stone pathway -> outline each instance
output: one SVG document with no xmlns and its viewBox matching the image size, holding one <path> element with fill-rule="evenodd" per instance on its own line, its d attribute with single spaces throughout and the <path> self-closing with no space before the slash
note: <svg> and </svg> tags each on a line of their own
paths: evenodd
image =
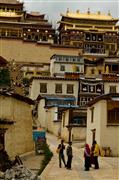
<svg viewBox="0 0 119 180">
<path fill-rule="evenodd" d="M 119 178 L 119 158 L 109 157 L 99 157 L 99 159 L 100 169 L 96 170 L 92 168 L 90 168 L 90 171 L 84 171 L 84 167 L 83 150 L 84 149 L 80 148 L 80 144 L 73 144 L 73 153 L 74 155 L 72 165 L 72 170 L 67 170 L 65 167 L 59 168 L 58 164 L 58 156 L 56 153 L 56 148 L 60 141 L 54 136 L 50 134 L 47 134 L 47 141 L 50 146 L 51 150 L 53 151 L 54 155 L 52 159 L 45 169 L 41 175 L 41 180 L 82 180 L 118 180 Z"/>
<path fill-rule="evenodd" d="M 33 173 L 37 174 L 41 166 L 41 163 L 44 157 L 41 153 L 41 155 L 36 155 L 34 151 L 32 152 L 31 152 L 28 154 L 22 156 L 21 158 L 24 166 L 31 170 Z"/>
</svg>

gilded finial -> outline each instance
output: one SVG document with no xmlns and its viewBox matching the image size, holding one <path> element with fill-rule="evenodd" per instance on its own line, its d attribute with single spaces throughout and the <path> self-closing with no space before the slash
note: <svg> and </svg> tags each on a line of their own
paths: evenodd
<svg viewBox="0 0 119 180">
<path fill-rule="evenodd" d="M 88 8 L 87 14 L 90 14 L 90 8 Z"/>
<path fill-rule="evenodd" d="M 98 15 L 102 14 L 100 13 L 102 12 L 98 11 Z"/>
<path fill-rule="evenodd" d="M 78 10 L 75 12 L 78 14 L 81 12 Z"/>
<path fill-rule="evenodd" d="M 111 15 L 110 10 L 109 9 L 108 14 L 110 17 Z"/>
<path fill-rule="evenodd" d="M 69 12 L 69 8 L 67 8 L 67 15 Z"/>
</svg>

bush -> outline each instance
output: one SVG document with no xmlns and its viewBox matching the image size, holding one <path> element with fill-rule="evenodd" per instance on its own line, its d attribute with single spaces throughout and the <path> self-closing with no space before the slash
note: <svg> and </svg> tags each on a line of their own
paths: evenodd
<svg viewBox="0 0 119 180">
<path fill-rule="evenodd" d="M 44 143 L 44 148 L 43 146 L 44 154 L 44 159 L 42 161 L 40 169 L 38 173 L 39 176 L 43 171 L 51 159 L 53 155 L 53 154 L 50 150 L 48 145 L 46 144 L 48 143 Z"/>
</svg>

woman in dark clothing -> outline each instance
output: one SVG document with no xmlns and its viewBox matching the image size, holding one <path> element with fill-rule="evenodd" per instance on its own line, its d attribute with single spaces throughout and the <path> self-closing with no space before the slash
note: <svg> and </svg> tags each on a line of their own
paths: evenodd
<svg viewBox="0 0 119 180">
<path fill-rule="evenodd" d="M 72 142 L 69 142 L 69 144 L 66 150 L 67 156 L 68 157 L 67 162 L 67 169 L 71 169 L 72 159 L 73 155 L 72 148 Z"/>
<path fill-rule="evenodd" d="M 89 171 L 90 165 L 90 148 L 88 144 L 86 144 L 85 147 L 84 151 L 85 165 L 84 164 L 85 168 L 85 171 Z"/>
</svg>

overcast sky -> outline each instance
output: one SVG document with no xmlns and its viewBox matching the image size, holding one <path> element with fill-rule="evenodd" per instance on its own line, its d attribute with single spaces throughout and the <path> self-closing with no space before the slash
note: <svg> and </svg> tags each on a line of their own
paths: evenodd
<svg viewBox="0 0 119 180">
<path fill-rule="evenodd" d="M 42 14 L 46 14 L 45 17 L 45 18 L 49 20 L 50 24 L 52 22 L 53 25 L 57 24 L 57 20 L 58 22 L 61 18 L 60 13 L 64 13 L 65 14 L 67 10 L 68 7 L 70 11 L 75 12 L 76 10 L 80 10 L 80 12 L 86 12 L 89 7 L 91 12 L 95 12 L 100 11 L 107 14 L 110 9 L 110 11 L 113 17 L 118 18 L 119 18 L 119 0 L 20 0 L 24 2 L 25 10 L 29 11 L 29 12 L 33 11 L 37 11 L 41 13 Z"/>
</svg>

